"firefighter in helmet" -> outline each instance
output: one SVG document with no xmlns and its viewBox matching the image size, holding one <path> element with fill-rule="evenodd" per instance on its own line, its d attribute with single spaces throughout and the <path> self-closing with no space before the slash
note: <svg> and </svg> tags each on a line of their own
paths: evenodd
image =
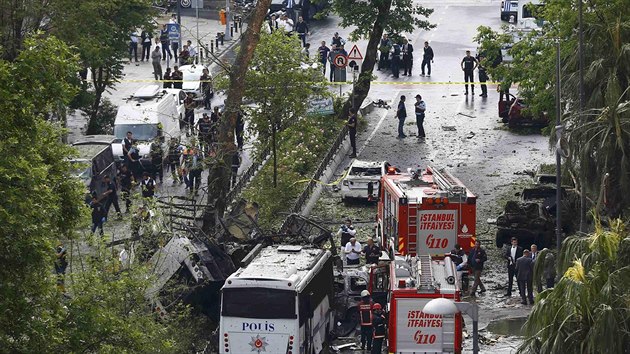
<svg viewBox="0 0 630 354">
<path fill-rule="evenodd" d="M 361 293 L 361 297 L 362 299 L 359 304 L 360 319 L 361 329 L 361 349 L 365 351 L 366 343 L 367 341 L 367 349 L 371 351 L 372 345 L 372 311 L 374 304 L 371 299 L 371 295 L 368 290 L 363 290 Z"/>
<path fill-rule="evenodd" d="M 385 338 L 386 332 L 386 319 L 382 311 L 381 304 L 375 303 L 373 306 L 373 316 L 372 320 L 373 326 L 373 341 L 372 345 L 371 354 L 381 354 L 382 346 Z"/>
</svg>

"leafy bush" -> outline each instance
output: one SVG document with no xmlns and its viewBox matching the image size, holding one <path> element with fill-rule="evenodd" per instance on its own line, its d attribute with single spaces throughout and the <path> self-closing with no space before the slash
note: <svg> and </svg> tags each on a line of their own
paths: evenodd
<svg viewBox="0 0 630 354">
<path fill-rule="evenodd" d="M 277 188 L 273 188 L 273 169 L 271 163 L 267 163 L 250 184 L 244 192 L 245 199 L 258 202 L 261 206 L 259 222 L 263 228 L 277 227 L 287 215 L 281 214 L 289 211 L 295 200 L 304 189 L 305 185 L 310 179 L 321 162 L 323 157 L 330 148 L 331 141 L 335 139 L 343 126 L 343 122 L 331 116 L 326 117 L 320 116 L 313 116 L 302 119 L 279 134 L 278 155 L 278 172 Z"/>
</svg>

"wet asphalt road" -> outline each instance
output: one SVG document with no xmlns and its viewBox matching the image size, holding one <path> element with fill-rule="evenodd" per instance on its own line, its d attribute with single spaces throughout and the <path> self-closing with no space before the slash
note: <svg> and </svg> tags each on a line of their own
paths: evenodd
<svg viewBox="0 0 630 354">
<path fill-rule="evenodd" d="M 486 225 L 487 218 L 496 217 L 506 195 L 511 193 L 525 181 L 518 173 L 527 170 L 536 170 L 541 163 L 553 163 L 553 156 L 549 150 L 548 137 L 508 131 L 497 115 L 498 94 L 495 85 L 488 85 L 488 98 L 479 97 L 481 87 L 475 86 L 475 95 L 464 96 L 464 85 L 444 83 L 463 81 L 463 74 L 459 65 L 467 49 L 475 55 L 476 44 L 472 40 L 480 24 L 500 28 L 499 1 L 462 1 L 421 3 L 436 10 L 429 20 L 439 26 L 430 32 L 418 31 L 407 35 L 414 47 L 414 61 L 413 76 L 394 79 L 386 72 L 376 72 L 377 82 L 373 84 L 367 100 L 383 99 L 393 107 L 389 110 L 378 108 L 364 118 L 366 125 L 358 132 L 357 143 L 360 150 L 358 158 L 362 160 L 386 160 L 402 169 L 428 166 L 446 167 L 477 196 L 477 232 L 489 251 L 489 266 L 484 277 L 489 291 L 476 300 L 480 306 L 480 328 L 484 328 L 493 320 L 527 316 L 530 307 L 520 305 L 517 297 L 506 299 L 502 297 L 507 280 L 503 262 L 494 243 L 494 229 Z M 312 25 L 312 35 L 310 41 L 315 48 L 322 39 L 328 42 L 336 29 L 344 39 L 350 30 L 335 28 L 336 18 L 330 18 Z M 495 344 L 481 344 L 481 352 L 506 353 L 514 352 L 520 340 L 482 331 L 482 335 L 498 340 Z M 421 94 L 428 107 L 424 125 L 427 137 L 424 142 L 418 141 L 413 108 L 415 94 Z M 422 57 L 422 45 L 425 40 L 429 41 L 435 53 L 435 61 L 430 78 L 419 76 Z M 405 126 L 406 139 L 398 139 L 395 111 L 401 95 L 406 95 L 408 116 Z M 329 190 L 324 192 L 315 213 L 325 219 L 341 219 L 340 215 L 333 215 L 320 211 L 330 204 L 336 204 L 334 210 L 339 213 L 339 196 Z M 351 216 L 355 213 L 360 219 L 376 212 L 375 206 L 364 205 L 359 213 L 356 206 L 344 212 Z M 334 179 L 341 176 L 350 159 L 348 158 L 336 173 Z M 465 352 L 471 350 L 471 339 L 464 341 Z M 357 45 L 363 50 L 367 43 L 360 40 Z M 350 90 L 350 85 L 344 85 L 343 91 Z M 346 43 L 347 51 L 353 43 Z"/>
</svg>

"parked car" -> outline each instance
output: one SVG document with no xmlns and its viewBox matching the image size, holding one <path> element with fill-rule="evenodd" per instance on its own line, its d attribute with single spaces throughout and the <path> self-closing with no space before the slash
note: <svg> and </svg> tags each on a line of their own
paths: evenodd
<svg viewBox="0 0 630 354">
<path fill-rule="evenodd" d="M 346 203 L 353 199 L 365 199 L 369 201 L 378 199 L 378 187 L 381 177 L 386 174 L 390 164 L 385 161 L 380 161 L 376 162 L 368 161 L 354 160 L 350 165 L 348 173 L 342 180 L 340 189 L 342 197 L 342 201 Z"/>
</svg>

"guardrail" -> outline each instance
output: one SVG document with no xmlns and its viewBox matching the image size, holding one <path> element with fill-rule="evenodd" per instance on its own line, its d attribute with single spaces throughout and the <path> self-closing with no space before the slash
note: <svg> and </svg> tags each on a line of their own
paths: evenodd
<svg viewBox="0 0 630 354">
<path fill-rule="evenodd" d="M 267 161 L 269 157 L 270 153 L 270 149 L 266 148 L 260 155 L 264 158 L 259 162 L 254 161 L 245 172 L 241 174 L 236 183 L 229 191 L 226 195 L 226 205 L 231 205 L 234 201 L 237 195 L 239 195 L 249 182 L 264 165 Z"/>
<path fill-rule="evenodd" d="M 344 141 L 348 132 L 348 126 L 343 126 L 345 127 L 341 130 L 325 156 L 320 163 L 317 169 L 312 176 L 311 179 L 303 191 L 298 197 L 291 208 L 286 213 L 300 213 L 305 204 L 308 200 L 317 182 L 322 176 L 328 165 L 335 155 Z M 280 229 L 280 233 L 285 232 L 286 224 L 288 219 L 285 219 Z"/>
</svg>

